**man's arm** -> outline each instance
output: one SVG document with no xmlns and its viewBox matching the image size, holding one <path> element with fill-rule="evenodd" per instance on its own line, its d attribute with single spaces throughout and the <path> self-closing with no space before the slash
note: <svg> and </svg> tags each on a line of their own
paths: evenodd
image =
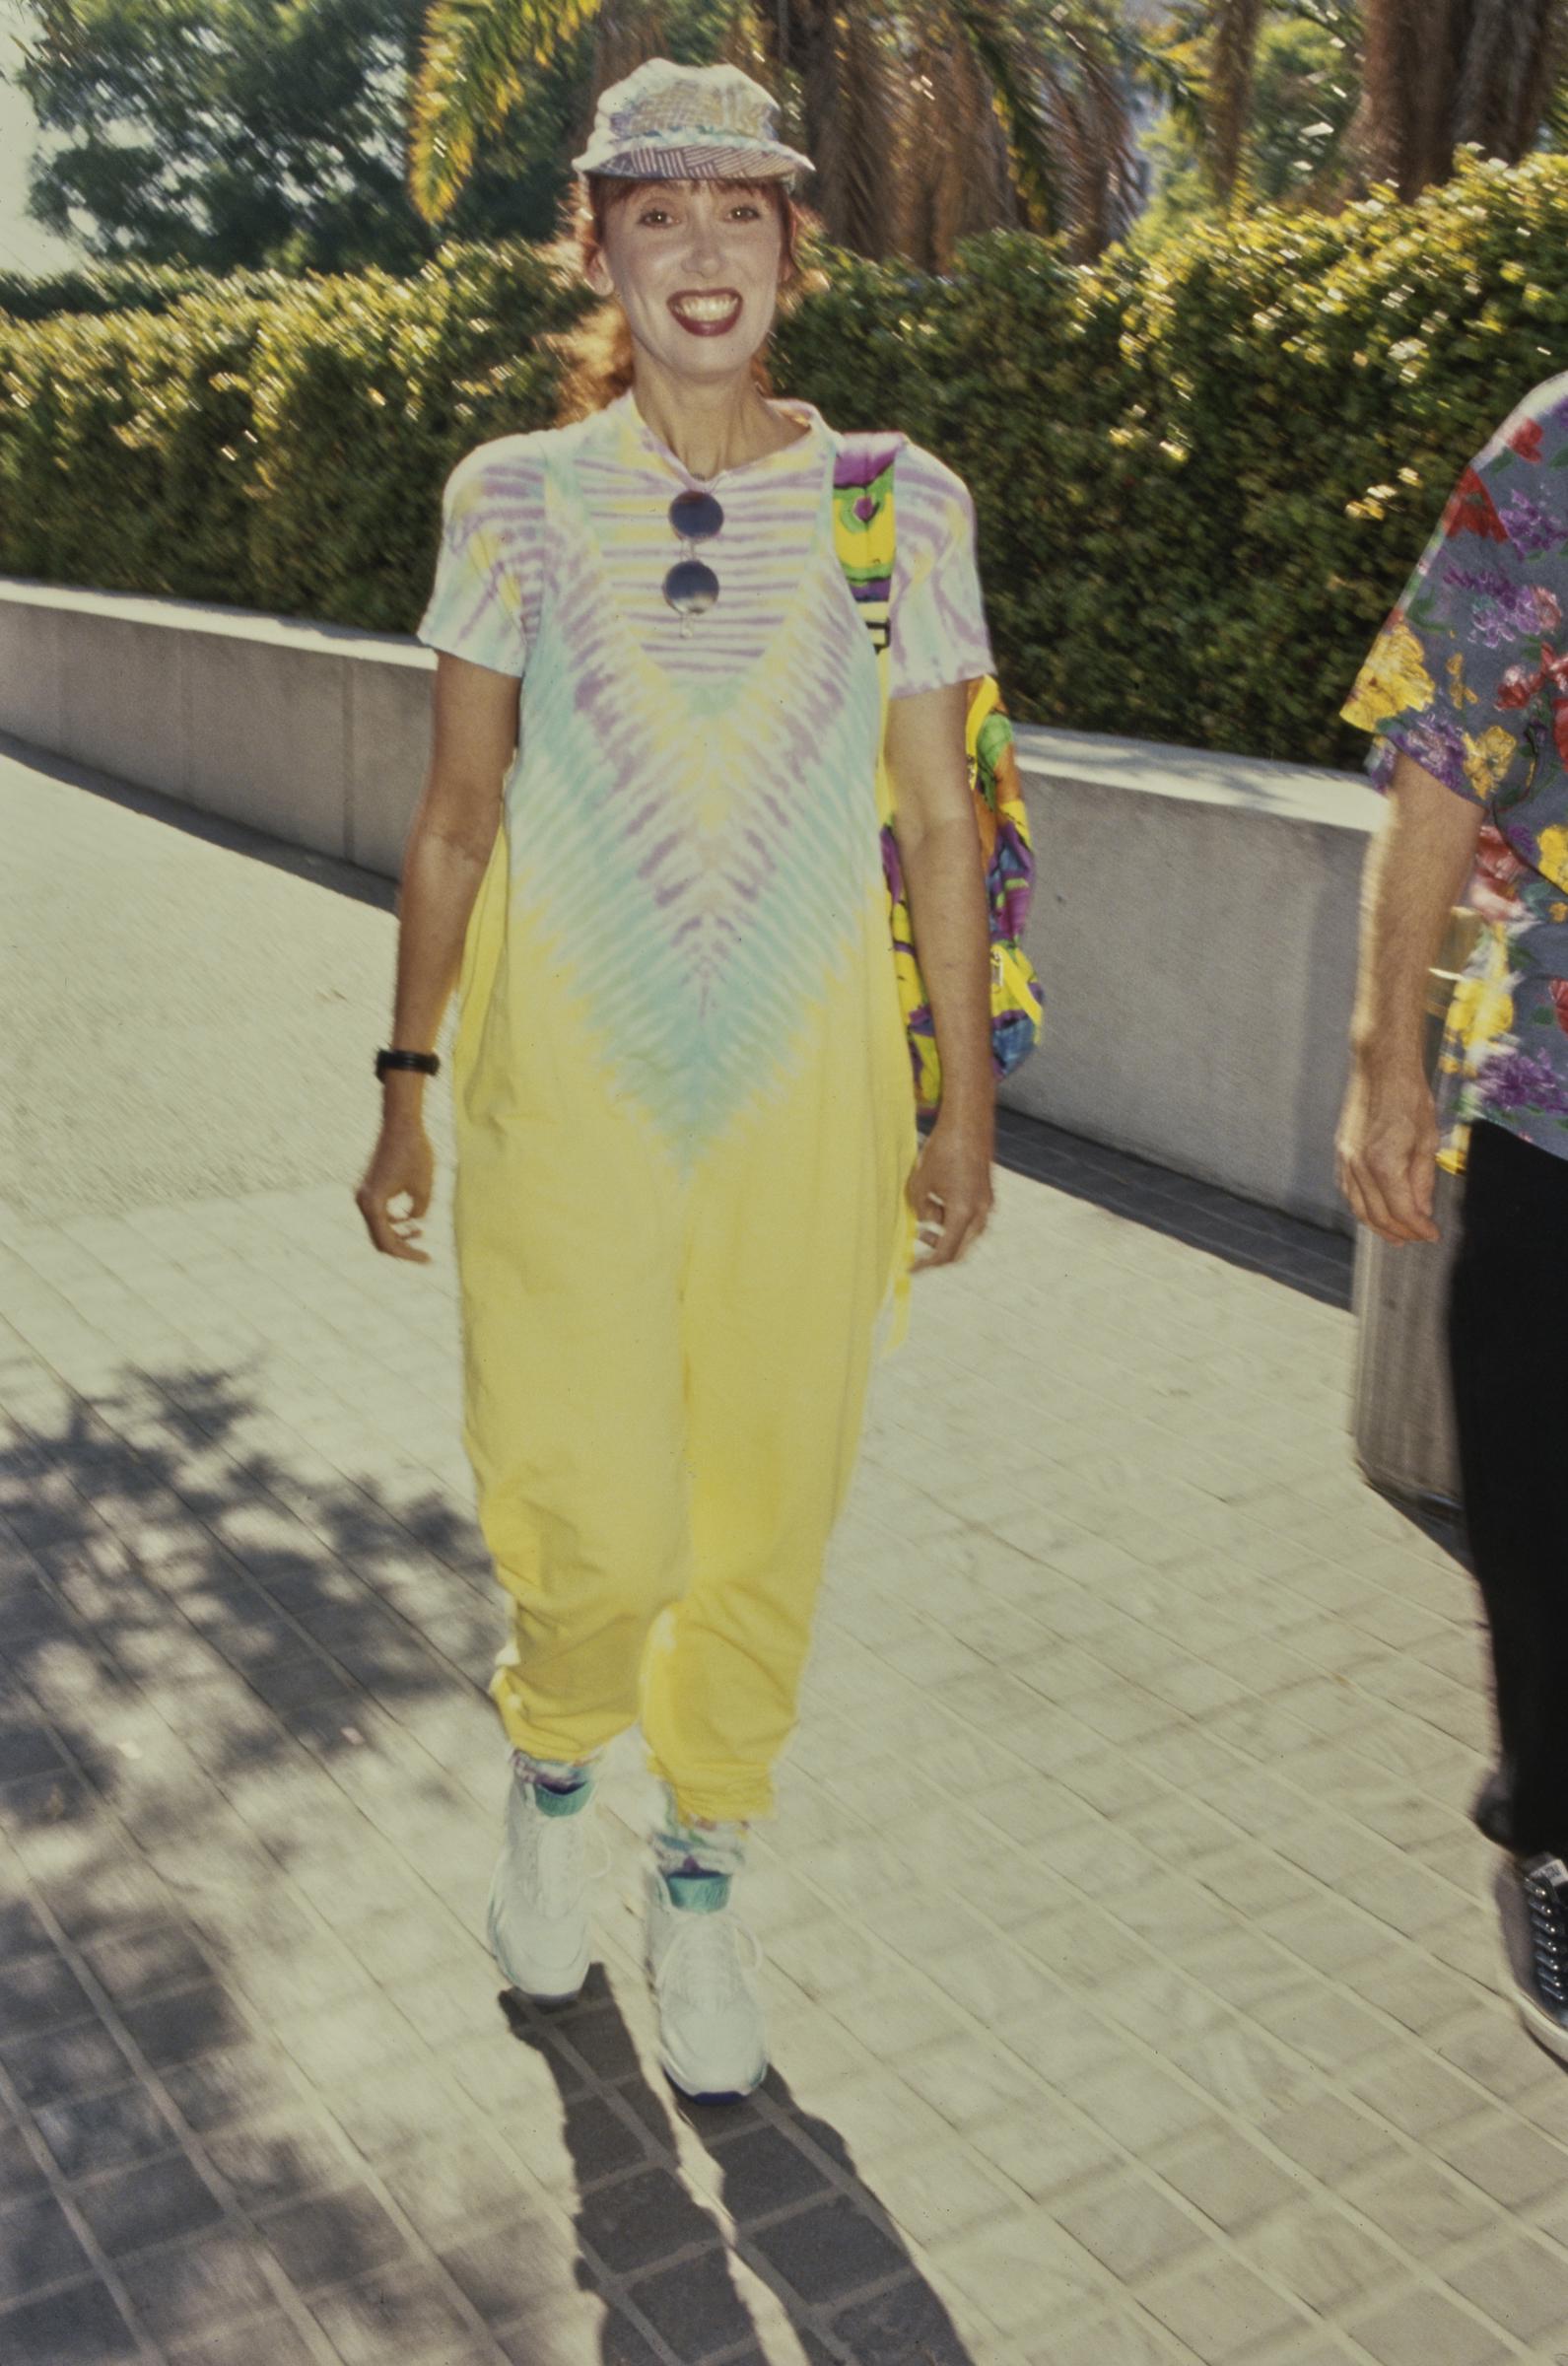
<svg viewBox="0 0 1568 2366">
<path fill-rule="evenodd" d="M 1464 891 L 1473 865 L 1484 809 L 1451 790 L 1402 753 L 1393 774 L 1384 824 L 1370 852 L 1364 879 L 1360 962 L 1351 1035 L 1352 1070 L 1336 1142 L 1339 1186 L 1356 1217 L 1392 1243 L 1438 1239 L 1433 1214 L 1438 1125 L 1422 1057 L 1427 974 L 1437 953 L 1449 913 Z"/>
</svg>

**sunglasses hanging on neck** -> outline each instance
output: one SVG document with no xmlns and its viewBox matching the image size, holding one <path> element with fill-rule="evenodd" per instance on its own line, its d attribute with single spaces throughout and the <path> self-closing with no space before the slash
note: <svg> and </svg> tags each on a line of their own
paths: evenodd
<svg viewBox="0 0 1568 2366">
<path fill-rule="evenodd" d="M 682 637 L 690 634 L 692 617 L 707 613 L 719 594 L 718 578 L 707 563 L 695 555 L 695 546 L 716 536 L 723 526 L 724 515 L 721 505 L 711 492 L 690 487 L 673 497 L 668 514 L 670 525 L 689 553 L 669 567 L 662 586 L 665 601 L 680 616 Z"/>
</svg>

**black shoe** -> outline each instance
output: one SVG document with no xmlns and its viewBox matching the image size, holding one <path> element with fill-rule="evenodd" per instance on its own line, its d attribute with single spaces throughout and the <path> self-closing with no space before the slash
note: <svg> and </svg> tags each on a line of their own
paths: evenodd
<svg viewBox="0 0 1568 2366">
<path fill-rule="evenodd" d="M 1558 2059 L 1568 2065 L 1568 1866 L 1561 1857 L 1545 1854 L 1523 1860 L 1510 1858 L 1499 1870 L 1496 1887 L 1505 1947 L 1519 2013 L 1529 2033 Z"/>
<path fill-rule="evenodd" d="M 1500 1847 L 1513 1848 L 1512 1782 L 1506 1767 L 1498 1765 L 1487 1776 L 1477 1793 L 1471 1807 L 1472 1820 L 1483 1836 Z"/>
</svg>

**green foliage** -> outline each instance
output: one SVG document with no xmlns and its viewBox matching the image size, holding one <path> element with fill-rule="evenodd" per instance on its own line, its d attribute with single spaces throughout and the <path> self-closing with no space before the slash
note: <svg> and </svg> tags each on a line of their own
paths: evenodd
<svg viewBox="0 0 1568 2366">
<path fill-rule="evenodd" d="M 1326 205 L 1341 182 L 1344 142 L 1361 95 L 1358 29 L 1353 16 L 1331 0 L 1276 0 L 1260 33 L 1240 190 L 1247 203 L 1285 204 L 1294 198 Z M 1145 135 L 1144 145 L 1153 169 L 1154 194 L 1133 233 L 1134 244 L 1151 248 L 1188 233 L 1219 213 L 1208 164 L 1208 119 L 1203 105 L 1173 106 Z M 1196 0 L 1189 0 L 1167 22 L 1163 36 L 1165 58 L 1194 93 L 1205 90 L 1206 19 Z"/>
<path fill-rule="evenodd" d="M 0 270 L 0 314 L 19 320 L 41 320 L 60 314 L 101 314 L 112 313 L 162 313 L 188 297 L 271 293 L 278 287 L 274 274 L 230 273 L 221 277 L 192 264 L 159 265 L 133 261 L 86 265 L 37 276 Z"/>
<path fill-rule="evenodd" d="M 44 137 L 33 167 L 30 211 L 102 259 L 227 271 L 245 269 L 332 272 L 375 267 L 411 273 L 433 254 L 439 241 L 417 214 L 405 186 L 406 107 L 423 23 L 423 0 L 24 0 L 31 27 L 14 78 L 31 102 Z M 446 228 L 456 238 L 549 237 L 569 175 L 567 160 L 585 105 L 592 69 L 591 40 L 565 41 L 547 71 L 536 73 L 479 150 L 472 182 Z"/>
<path fill-rule="evenodd" d="M 1057 245 L 1015 232 L 970 241 L 944 279 L 822 249 L 827 284 L 778 329 L 773 377 L 845 427 L 897 424 L 943 454 L 974 490 L 988 601 L 1003 676 L 1016 712 L 1034 721 L 1297 759 L 1353 762 L 1360 748 L 1335 716 L 1369 640 L 1419 553 L 1458 472 L 1515 403 L 1568 353 L 1568 163 L 1544 156 L 1516 171 L 1477 163 L 1410 208 L 1382 193 L 1336 217 L 1260 210 L 1152 253 L 1117 248 L 1095 269 L 1074 268 Z M 427 592 L 442 479 L 459 453 L 494 434 L 549 423 L 558 380 L 547 338 L 582 305 L 533 247 L 448 247 L 420 274 L 213 288 L 135 313 L 0 322 L 0 566 L 10 573 L 218 599 L 383 629 L 410 628 Z"/>
</svg>

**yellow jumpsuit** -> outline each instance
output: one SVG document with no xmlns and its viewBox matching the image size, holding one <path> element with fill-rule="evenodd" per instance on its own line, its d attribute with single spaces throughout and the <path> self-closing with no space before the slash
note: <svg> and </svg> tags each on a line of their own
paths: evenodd
<svg viewBox="0 0 1568 2366">
<path fill-rule="evenodd" d="M 853 1467 L 875 1336 L 905 1288 L 914 1229 L 904 1191 L 916 1148 L 911 1066 L 897 1000 L 880 865 L 875 778 L 882 720 L 877 661 L 835 556 L 831 526 L 832 433 L 806 408 L 821 469 L 821 515 L 799 582 L 756 661 L 720 678 L 679 679 L 643 645 L 618 599 L 618 558 L 587 510 L 580 465 L 607 449 L 656 469 L 648 496 L 664 504 L 680 480 L 627 398 L 583 425 L 485 447 L 451 480 L 442 577 L 424 634 L 440 647 L 485 647 L 463 615 L 505 582 L 507 465 L 528 463 L 546 559 L 522 675 L 519 752 L 505 788 L 504 822 L 466 939 L 453 1062 L 457 1148 L 454 1218 L 464 1333 L 465 1426 L 482 1528 L 514 1615 L 492 1688 L 511 1742 L 541 1760 L 582 1760 L 640 1718 L 650 1761 L 685 1818 L 750 1821 L 772 1806 L 772 1768 L 792 1727 L 826 1544 Z M 725 535 L 704 551 L 725 582 Z"/>
</svg>

